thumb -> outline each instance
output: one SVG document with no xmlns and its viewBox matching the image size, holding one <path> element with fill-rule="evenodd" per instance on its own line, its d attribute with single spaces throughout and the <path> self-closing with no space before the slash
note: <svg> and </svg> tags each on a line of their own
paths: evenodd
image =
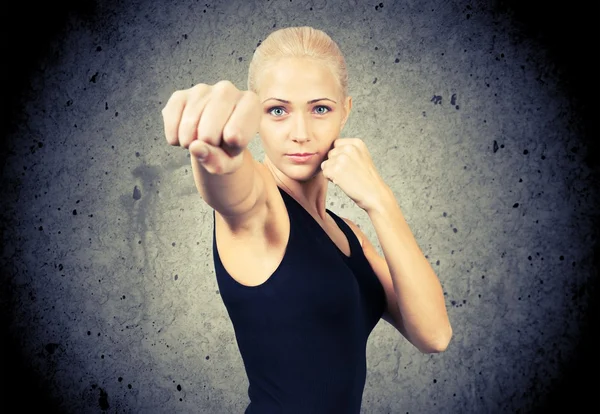
<svg viewBox="0 0 600 414">
<path fill-rule="evenodd" d="M 201 141 L 195 140 L 190 144 L 189 149 L 191 155 L 211 174 L 221 174 L 234 171 L 241 163 L 241 156 L 231 157 L 221 148 L 207 144 Z"/>
<path fill-rule="evenodd" d="M 210 153 L 209 145 L 198 141 L 194 141 L 190 144 L 189 149 L 191 155 L 201 162 L 206 161 Z"/>
</svg>

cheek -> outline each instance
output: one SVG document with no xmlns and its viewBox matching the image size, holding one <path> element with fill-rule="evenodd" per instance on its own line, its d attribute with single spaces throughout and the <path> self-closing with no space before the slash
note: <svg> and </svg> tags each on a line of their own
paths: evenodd
<svg viewBox="0 0 600 414">
<path fill-rule="evenodd" d="M 272 120 L 266 117 L 262 119 L 259 129 L 259 133 L 263 136 L 270 142 L 282 141 L 288 135 L 290 126 L 289 122 L 282 121 L 277 122 Z"/>
<path fill-rule="evenodd" d="M 337 139 L 341 130 L 341 124 L 337 120 L 330 120 L 330 122 L 324 122 L 318 125 L 318 131 L 323 140 L 331 141 Z"/>
<path fill-rule="evenodd" d="M 264 151 L 268 154 L 272 152 L 279 145 L 281 141 L 281 132 L 279 132 L 277 126 L 272 122 L 262 122 L 259 130 L 259 134 Z"/>
<path fill-rule="evenodd" d="M 272 123 L 273 122 L 269 122 L 266 120 L 262 120 L 259 127 L 259 132 L 261 136 L 268 137 L 273 135 L 274 133 L 274 129 Z"/>
</svg>

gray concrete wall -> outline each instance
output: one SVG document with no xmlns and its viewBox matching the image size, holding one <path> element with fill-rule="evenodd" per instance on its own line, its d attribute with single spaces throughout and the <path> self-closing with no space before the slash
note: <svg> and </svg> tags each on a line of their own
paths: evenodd
<svg viewBox="0 0 600 414">
<path fill-rule="evenodd" d="M 218 291 L 212 261 L 212 216 L 195 191 L 187 150 L 166 145 L 160 111 L 174 90 L 225 79 L 245 89 L 247 68 L 255 47 L 273 28 L 308 24 L 331 34 L 347 57 L 354 109 L 342 136 L 363 138 L 383 178 L 393 190 L 416 237 L 442 282 L 455 335 L 446 353 L 422 355 L 383 321 L 374 329 L 367 346 L 368 374 L 363 401 L 363 413 L 527 413 L 547 404 L 578 403 L 580 395 L 562 394 L 579 386 L 579 368 L 597 363 L 597 358 L 580 364 L 597 266 L 592 257 L 596 243 L 598 165 L 593 156 L 589 124 L 574 74 L 532 21 L 500 2 L 468 1 L 210 1 L 137 2 L 97 2 L 77 14 L 74 8 L 55 37 L 38 39 L 46 48 L 15 99 L 3 154 L 1 199 L 4 344 L 3 363 L 6 398 L 23 404 L 42 399 L 68 413 L 241 413 L 247 404 L 247 382 L 232 329 Z M 332 210 L 357 222 L 379 248 L 369 217 L 332 185 L 328 203 Z M 257 158 L 263 156 L 258 138 L 250 147 Z"/>
</svg>

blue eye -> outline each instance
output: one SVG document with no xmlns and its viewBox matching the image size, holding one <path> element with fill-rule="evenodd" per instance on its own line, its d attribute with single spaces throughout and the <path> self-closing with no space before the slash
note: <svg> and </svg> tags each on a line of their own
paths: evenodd
<svg viewBox="0 0 600 414">
<path fill-rule="evenodd" d="M 268 112 L 276 117 L 281 117 L 285 112 L 283 108 L 281 107 L 274 107 L 270 109 L 269 110 Z"/>
<path fill-rule="evenodd" d="M 315 109 L 315 110 L 319 115 L 323 115 L 325 114 L 331 110 L 329 107 L 325 106 L 317 106 Z"/>
</svg>

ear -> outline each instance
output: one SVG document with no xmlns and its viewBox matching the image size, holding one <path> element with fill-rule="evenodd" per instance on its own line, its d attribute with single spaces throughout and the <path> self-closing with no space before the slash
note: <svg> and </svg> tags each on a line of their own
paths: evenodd
<svg viewBox="0 0 600 414">
<path fill-rule="evenodd" d="M 344 103 L 345 115 L 342 121 L 340 130 L 341 129 L 343 129 L 351 111 L 352 107 L 352 97 L 348 96 L 345 101 Z"/>
</svg>

